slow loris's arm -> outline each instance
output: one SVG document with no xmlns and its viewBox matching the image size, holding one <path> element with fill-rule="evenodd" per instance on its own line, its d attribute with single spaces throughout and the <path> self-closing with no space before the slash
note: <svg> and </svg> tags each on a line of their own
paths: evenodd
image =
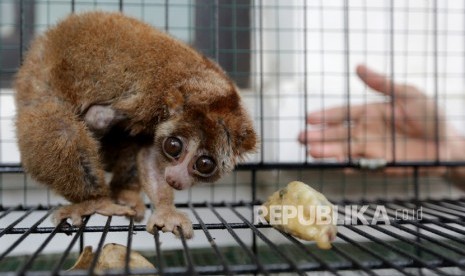
<svg viewBox="0 0 465 276">
<path fill-rule="evenodd" d="M 191 238 L 193 235 L 193 231 L 191 222 L 185 213 L 176 210 L 174 203 L 174 195 L 173 188 L 166 183 L 164 175 L 164 168 L 158 168 L 155 162 L 155 147 L 148 147 L 143 149 L 139 152 L 138 159 L 138 168 L 140 180 L 143 188 L 155 208 L 155 212 L 150 217 L 147 224 L 147 231 L 152 233 L 156 230 L 155 227 L 159 228 L 164 232 L 172 232 L 179 237 L 178 225 L 182 230 L 185 238 Z"/>
</svg>

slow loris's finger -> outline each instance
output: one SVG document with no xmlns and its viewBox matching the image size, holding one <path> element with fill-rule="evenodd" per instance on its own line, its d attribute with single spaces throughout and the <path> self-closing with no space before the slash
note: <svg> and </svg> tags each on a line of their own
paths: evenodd
<svg viewBox="0 0 465 276">
<path fill-rule="evenodd" d="M 81 215 L 76 213 L 72 213 L 71 216 L 72 224 L 75 226 L 81 226 L 81 225 L 83 221 Z"/>
<path fill-rule="evenodd" d="M 323 124 L 339 124 L 345 121 L 352 120 L 358 120 L 362 114 L 366 111 L 367 106 L 360 105 L 350 106 L 350 117 L 349 115 L 347 106 L 340 106 L 326 109 L 314 112 L 308 114 L 307 123 L 314 125 Z"/>
<path fill-rule="evenodd" d="M 300 133 L 298 139 L 302 144 L 307 143 L 315 142 L 336 141 L 341 141 L 346 140 L 349 134 L 348 133 L 349 129 L 341 124 L 333 126 L 317 130 L 310 130 L 305 133 L 305 132 Z"/>
</svg>

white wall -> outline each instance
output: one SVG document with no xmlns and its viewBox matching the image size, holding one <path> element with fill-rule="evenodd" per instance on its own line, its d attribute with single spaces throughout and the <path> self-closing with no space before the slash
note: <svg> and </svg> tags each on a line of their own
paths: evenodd
<svg viewBox="0 0 465 276">
<path fill-rule="evenodd" d="M 303 96 L 305 92 L 305 68 L 308 112 L 338 105 L 346 105 L 346 95 L 350 90 L 350 103 L 354 104 L 385 100 L 366 88 L 354 74 L 356 65 L 363 63 L 376 70 L 394 78 L 395 82 L 407 82 L 415 85 L 427 94 L 433 96 L 437 93 L 440 105 L 444 108 L 449 119 L 461 132 L 465 131 L 464 54 L 464 1 L 426 1 L 422 0 L 402 1 L 392 1 L 394 14 L 391 19 L 390 0 L 348 0 L 348 28 L 344 25 L 345 17 L 344 0 L 308 1 L 304 9 L 304 0 L 292 0 L 286 1 L 270 0 L 263 2 L 263 32 L 254 34 L 255 47 L 258 50 L 262 36 L 263 52 L 255 56 L 255 71 L 258 75 L 262 56 L 264 69 L 263 75 L 265 100 L 264 115 L 268 118 L 264 135 L 266 152 L 265 161 L 273 161 L 300 162 L 305 160 L 305 154 L 301 146 L 296 143 L 295 139 L 304 126 L 304 118 L 305 114 Z M 260 23 L 259 10 L 254 10 L 256 28 Z M 437 21 L 437 37 L 434 26 L 435 15 Z M 255 84 L 258 89 L 260 79 L 257 76 Z M 349 76 L 349 90 L 345 80 Z M 436 16 L 434 2 L 438 3 Z M 393 32 L 391 33 L 391 20 L 393 20 Z M 303 45 L 306 36 L 306 49 Z M 347 29 L 349 36 L 344 36 Z M 303 21 L 306 16 L 306 27 Z"/>
</svg>

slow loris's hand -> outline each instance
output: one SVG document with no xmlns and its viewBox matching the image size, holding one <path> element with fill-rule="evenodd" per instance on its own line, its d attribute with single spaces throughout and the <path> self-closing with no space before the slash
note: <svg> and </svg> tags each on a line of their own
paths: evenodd
<svg viewBox="0 0 465 276">
<path fill-rule="evenodd" d="M 156 232 L 156 227 L 164 232 L 170 232 L 174 233 L 178 238 L 180 235 L 178 227 L 180 227 L 183 232 L 184 237 L 188 239 L 193 238 L 193 232 L 192 223 L 185 213 L 178 211 L 173 208 L 162 208 L 154 212 L 148 220 L 146 228 L 148 232 L 152 233 Z"/>
</svg>

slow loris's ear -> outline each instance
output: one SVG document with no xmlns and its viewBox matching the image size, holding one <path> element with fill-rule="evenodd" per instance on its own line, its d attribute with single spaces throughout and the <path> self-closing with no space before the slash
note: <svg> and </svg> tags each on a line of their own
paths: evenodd
<svg viewBox="0 0 465 276">
<path fill-rule="evenodd" d="M 254 129 L 253 124 L 248 117 L 249 116 L 244 114 L 240 120 L 240 125 L 237 129 L 235 133 L 234 150 L 235 155 L 240 159 L 242 159 L 246 153 L 251 153 L 257 150 L 257 135 Z"/>
<path fill-rule="evenodd" d="M 239 153 L 242 155 L 246 153 L 248 153 L 256 151 L 257 147 L 257 136 L 253 127 L 251 126 L 247 126 L 243 131 L 241 135 L 241 142 L 242 142 L 239 146 L 241 152 Z"/>
<path fill-rule="evenodd" d="M 165 101 L 167 109 L 168 112 L 170 116 L 181 113 L 183 111 L 184 103 L 185 105 L 185 100 L 182 93 L 178 90 L 176 89 L 172 89 L 166 94 Z"/>
</svg>

